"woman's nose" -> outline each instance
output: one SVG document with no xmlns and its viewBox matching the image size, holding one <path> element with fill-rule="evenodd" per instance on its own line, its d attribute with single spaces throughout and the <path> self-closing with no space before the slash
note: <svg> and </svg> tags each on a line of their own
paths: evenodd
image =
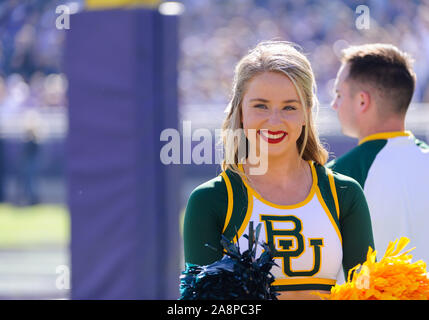
<svg viewBox="0 0 429 320">
<path fill-rule="evenodd" d="M 276 124 L 280 124 L 282 121 L 282 119 L 281 114 L 279 110 L 273 110 L 270 114 L 269 118 L 268 119 L 268 123 L 272 124 L 272 125 Z"/>
</svg>

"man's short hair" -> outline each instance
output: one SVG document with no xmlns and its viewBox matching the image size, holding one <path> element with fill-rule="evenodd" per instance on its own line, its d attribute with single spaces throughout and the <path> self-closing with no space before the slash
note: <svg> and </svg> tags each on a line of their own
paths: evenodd
<svg viewBox="0 0 429 320">
<path fill-rule="evenodd" d="M 349 47 L 342 51 L 342 64 L 349 64 L 349 72 L 347 80 L 351 80 L 359 84 L 366 84 L 378 89 L 379 93 L 383 100 L 389 100 L 385 102 L 394 107 L 393 113 L 404 115 L 406 112 L 411 101 L 415 88 L 416 76 L 412 67 L 413 59 L 406 53 L 401 51 L 395 46 L 388 44 L 374 43 L 376 44 L 369 44 Z"/>
</svg>

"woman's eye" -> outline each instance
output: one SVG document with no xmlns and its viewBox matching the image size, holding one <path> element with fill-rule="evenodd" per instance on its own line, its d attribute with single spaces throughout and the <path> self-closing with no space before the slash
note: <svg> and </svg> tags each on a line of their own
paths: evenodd
<svg viewBox="0 0 429 320">
<path fill-rule="evenodd" d="M 286 106 L 282 109 L 285 110 L 296 110 L 296 108 L 292 106 Z"/>
<path fill-rule="evenodd" d="M 261 109 L 266 109 L 267 108 L 266 105 L 260 104 L 258 104 L 253 107 Z"/>
<path fill-rule="evenodd" d="M 268 109 L 268 107 L 266 105 L 262 104 L 258 104 L 254 106 L 255 108 L 262 109 Z M 292 106 L 286 106 L 282 109 L 285 110 L 296 110 L 296 107 Z"/>
</svg>

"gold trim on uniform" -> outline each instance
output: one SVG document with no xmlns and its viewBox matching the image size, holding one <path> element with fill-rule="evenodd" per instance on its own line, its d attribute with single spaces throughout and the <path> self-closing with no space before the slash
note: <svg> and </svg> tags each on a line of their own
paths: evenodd
<svg viewBox="0 0 429 320">
<path fill-rule="evenodd" d="M 391 132 L 385 132 L 373 134 L 368 136 L 364 138 L 359 141 L 358 145 L 365 143 L 365 142 L 373 140 L 386 139 L 392 138 L 400 136 L 411 136 L 413 135 L 411 131 L 395 131 Z"/>
<path fill-rule="evenodd" d="M 223 234 L 226 229 L 230 221 L 232 215 L 233 207 L 233 193 L 231 183 L 225 171 L 224 170 L 221 174 L 225 182 L 227 190 L 228 200 L 227 212 L 225 220 L 225 223 L 222 232 Z"/>
<path fill-rule="evenodd" d="M 307 204 L 313 197 L 315 191 L 315 187 L 317 184 L 317 175 L 312 161 L 307 161 L 310 165 L 311 169 L 313 182 L 309 193 L 306 198 L 302 201 L 298 203 L 290 205 L 281 205 L 273 203 L 268 200 L 264 199 L 260 194 L 249 185 L 245 178 L 243 181 L 247 189 L 251 189 L 256 198 L 260 201 L 272 207 L 280 209 L 293 209 L 301 207 Z M 244 168 L 243 170 L 242 164 L 238 164 L 239 169 L 244 173 Z"/>
<path fill-rule="evenodd" d="M 248 202 L 246 214 L 244 219 L 237 233 L 238 233 L 238 240 L 242 236 L 246 228 L 249 223 L 250 219 L 252 215 L 253 207 L 253 197 L 252 190 L 248 188 L 247 187 Z M 234 237 L 233 240 L 235 242 L 237 241 L 237 237 Z"/>
<path fill-rule="evenodd" d="M 338 222 L 340 218 L 340 212 L 338 198 L 337 194 L 336 189 L 335 183 L 332 171 L 329 168 L 328 171 L 328 177 L 330 185 L 332 195 L 333 195 L 335 205 L 337 214 Z"/>
<path fill-rule="evenodd" d="M 280 285 L 291 285 L 310 284 L 318 284 L 335 285 L 336 283 L 336 279 L 317 278 L 309 277 L 302 278 L 296 277 L 292 278 L 282 279 L 276 279 L 272 284 L 273 286 Z"/>
<path fill-rule="evenodd" d="M 342 245 L 342 237 L 337 225 L 333 219 L 332 215 L 325 202 L 322 197 L 321 192 L 318 186 L 316 188 L 316 194 L 319 200 L 319 201 L 328 217 L 336 232 L 340 240 L 340 241 Z"/>
</svg>

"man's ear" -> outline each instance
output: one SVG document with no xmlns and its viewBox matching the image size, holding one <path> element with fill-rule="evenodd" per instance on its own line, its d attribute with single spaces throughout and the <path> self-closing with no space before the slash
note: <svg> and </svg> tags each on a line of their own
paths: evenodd
<svg viewBox="0 0 429 320">
<path fill-rule="evenodd" d="M 371 103 L 371 96 L 369 92 L 367 91 L 361 91 L 358 93 L 359 105 L 359 111 L 362 112 L 366 112 L 369 110 Z"/>
</svg>

